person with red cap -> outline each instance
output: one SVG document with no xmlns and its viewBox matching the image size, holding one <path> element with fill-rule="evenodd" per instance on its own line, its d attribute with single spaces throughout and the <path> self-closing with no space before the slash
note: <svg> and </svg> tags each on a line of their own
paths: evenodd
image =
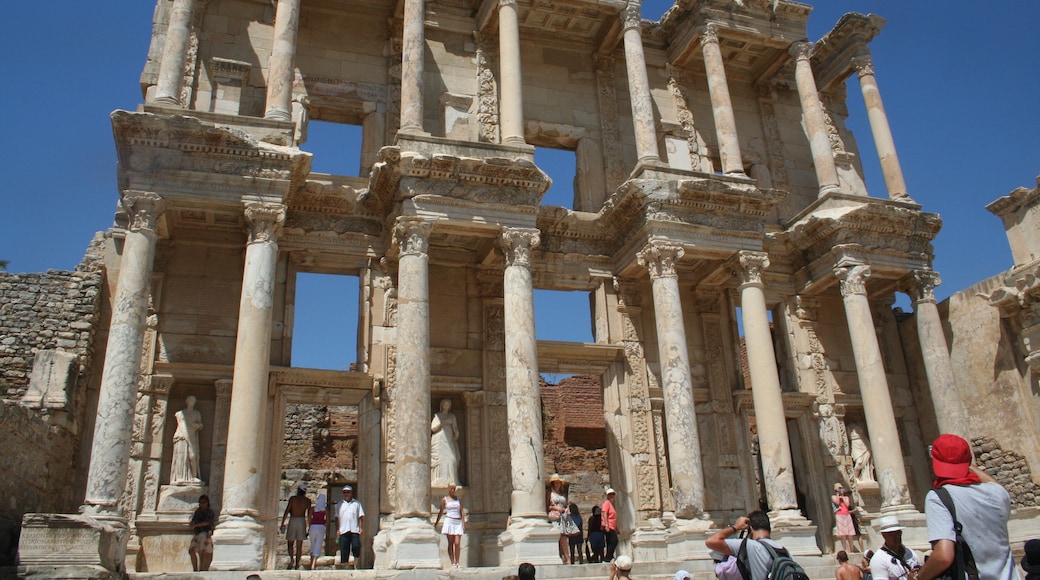
<svg viewBox="0 0 1040 580">
<path fill-rule="evenodd" d="M 935 490 L 942 488 L 948 492 L 953 503 L 956 519 L 962 526 L 961 535 L 970 549 L 980 580 L 1006 580 L 1020 578 L 1011 552 L 1007 528 L 1011 507 L 1011 501 L 1009 493 L 987 473 L 971 464 L 973 458 L 970 446 L 964 438 L 950 434 L 943 434 L 938 437 L 930 447 L 932 466 L 935 477 L 933 488 L 926 496 L 925 509 L 929 540 L 933 551 L 918 575 L 918 580 L 930 580 L 943 574 L 955 561 L 956 536 L 953 517 Z"/>
</svg>

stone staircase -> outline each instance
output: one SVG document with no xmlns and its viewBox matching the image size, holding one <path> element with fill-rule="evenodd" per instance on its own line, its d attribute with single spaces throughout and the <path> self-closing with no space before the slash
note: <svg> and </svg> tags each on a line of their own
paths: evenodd
<svg viewBox="0 0 1040 580">
<path fill-rule="evenodd" d="M 516 572 L 516 568 L 500 566 L 443 570 L 426 569 L 418 570 L 354 570 L 350 569 L 292 570 L 267 570 L 255 572 L 264 580 L 371 580 L 392 578 L 406 580 L 499 580 Z M 715 580 L 713 566 L 711 560 L 694 560 L 681 563 L 669 562 L 636 562 L 632 570 L 632 579 L 637 580 L 671 580 L 678 569 L 684 569 L 691 573 L 693 580 Z M 609 576 L 609 564 L 585 564 L 581 565 L 545 565 L 537 567 L 537 580 L 606 580 Z M 238 571 L 234 572 L 176 573 L 131 573 L 128 577 L 139 580 L 244 580 L 251 572 Z M 796 558 L 813 580 L 829 580 L 833 578 L 836 565 L 833 555 L 801 556 Z"/>
</svg>

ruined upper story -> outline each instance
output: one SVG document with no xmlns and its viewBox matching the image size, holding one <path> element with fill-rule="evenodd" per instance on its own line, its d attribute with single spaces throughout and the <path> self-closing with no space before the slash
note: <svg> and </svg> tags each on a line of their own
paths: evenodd
<svg viewBox="0 0 1040 580">
<path fill-rule="evenodd" d="M 575 211 L 599 212 L 610 196 L 635 170 L 641 158 L 631 98 L 631 71 L 645 66 L 651 101 L 656 152 L 664 166 L 707 175 L 738 172 L 753 179 L 759 188 L 785 190 L 786 198 L 768 219 L 780 225 L 815 203 L 821 191 L 803 119 L 804 106 L 796 84 L 794 46 L 807 39 L 806 25 L 811 6 L 784 0 L 685 0 L 677 3 L 657 22 L 639 19 L 638 7 L 620 0 L 516 0 L 521 72 L 517 80 L 502 65 L 500 0 L 426 0 L 424 7 L 423 51 L 421 80 L 422 130 L 431 135 L 463 142 L 502 143 L 503 87 L 522 86 L 523 141 L 532 146 L 576 151 Z M 292 68 L 291 143 L 307 152 L 307 125 L 310 120 L 362 125 L 361 174 L 366 177 L 383 146 L 394 144 L 400 127 L 406 0 L 300 0 Z M 284 0 L 158 0 L 153 22 L 153 37 L 141 82 L 146 101 L 153 101 L 172 15 L 189 3 L 193 9 L 179 105 L 220 124 L 228 116 L 263 118 L 267 110 L 277 13 Z M 849 14 L 811 48 L 811 63 L 826 119 L 826 131 L 843 193 L 868 196 L 856 143 L 846 127 L 845 79 L 870 67 L 867 45 L 884 23 L 879 17 Z M 739 161 L 727 161 L 704 48 L 706 37 L 720 49 L 733 121 Z M 626 31 L 637 30 L 642 43 L 642 63 L 626 44 Z"/>
</svg>

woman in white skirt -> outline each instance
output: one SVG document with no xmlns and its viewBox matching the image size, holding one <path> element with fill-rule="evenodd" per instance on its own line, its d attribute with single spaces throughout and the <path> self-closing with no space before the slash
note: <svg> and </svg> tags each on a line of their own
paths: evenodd
<svg viewBox="0 0 1040 580">
<path fill-rule="evenodd" d="M 327 498 L 326 494 L 320 494 L 317 499 L 316 504 L 313 510 L 311 520 L 311 524 L 309 532 L 310 546 L 310 569 L 313 570 L 316 568 L 317 559 L 322 555 L 326 533 L 327 517 Z"/>
<path fill-rule="evenodd" d="M 460 568 L 461 537 L 465 530 L 462 501 L 457 495 L 457 486 L 453 483 L 448 483 L 448 495 L 442 498 L 439 511 L 435 521 L 435 528 L 439 523 L 442 517 L 446 518 L 441 532 L 447 537 L 449 559 L 453 568 Z"/>
<path fill-rule="evenodd" d="M 550 479 L 550 491 L 547 509 L 549 520 L 554 529 L 560 533 L 559 546 L 559 551 L 561 559 L 564 564 L 570 564 L 569 551 L 569 536 L 579 533 L 579 530 L 570 516 L 569 509 L 569 504 L 564 488 L 565 480 L 558 474 L 553 474 Z"/>
</svg>

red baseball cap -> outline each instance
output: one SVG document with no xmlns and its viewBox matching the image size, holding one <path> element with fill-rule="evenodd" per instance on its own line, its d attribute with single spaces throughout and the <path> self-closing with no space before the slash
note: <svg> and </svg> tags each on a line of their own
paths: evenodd
<svg viewBox="0 0 1040 580">
<path fill-rule="evenodd" d="M 951 434 L 942 434 L 934 441 L 931 447 L 931 455 L 933 470 L 937 477 L 946 479 L 963 477 L 967 475 L 972 459 L 971 449 L 967 441 L 959 436 Z"/>
</svg>

